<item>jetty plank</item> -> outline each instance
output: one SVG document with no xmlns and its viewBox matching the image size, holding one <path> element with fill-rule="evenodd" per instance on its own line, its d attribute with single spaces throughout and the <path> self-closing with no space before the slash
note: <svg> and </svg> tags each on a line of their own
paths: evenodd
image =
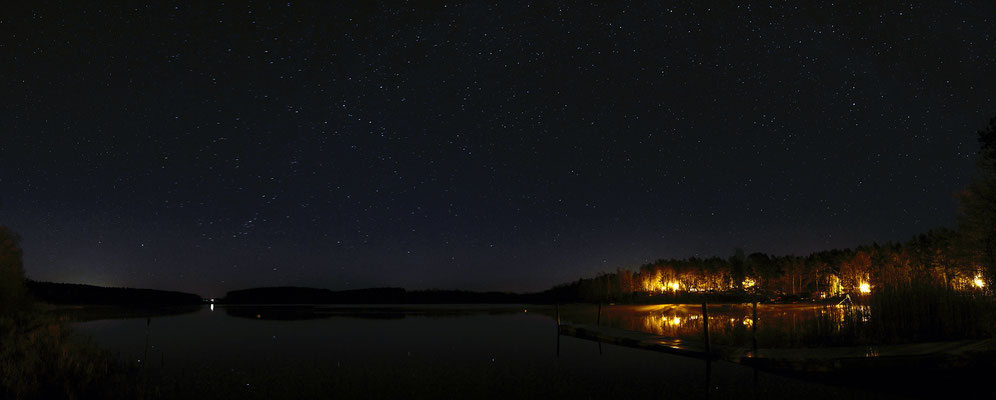
<svg viewBox="0 0 996 400">
<path fill-rule="evenodd" d="M 626 330 L 602 326 L 591 326 L 576 324 L 560 324 L 559 329 L 560 334 L 584 339 L 636 348 L 640 348 L 677 355 L 700 358 L 718 358 L 720 354 L 710 354 L 706 352 L 704 344 L 699 341 L 684 340 L 665 337 L 642 332 Z"/>
<path fill-rule="evenodd" d="M 675 339 L 648 333 L 601 326 L 592 326 L 577 324 L 561 324 L 559 328 L 559 334 L 595 341 L 689 357 L 728 361 L 767 370 L 780 370 L 800 372 L 831 372 L 848 369 L 903 368 L 959 368 L 981 362 L 996 360 L 996 339 L 970 340 L 874 346 L 804 348 L 762 348 L 755 351 L 745 348 L 713 345 L 708 353 L 702 341 Z"/>
</svg>

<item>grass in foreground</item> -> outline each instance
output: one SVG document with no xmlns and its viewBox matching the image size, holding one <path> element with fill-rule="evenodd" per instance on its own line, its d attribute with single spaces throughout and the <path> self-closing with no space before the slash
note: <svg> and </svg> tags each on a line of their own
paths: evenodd
<svg viewBox="0 0 996 400">
<path fill-rule="evenodd" d="M 139 374 L 121 364 L 110 354 L 90 342 L 89 338 L 71 331 L 67 326 L 66 320 L 28 309 L 0 315 L 0 398 L 27 399 L 42 399 L 141 398 L 135 379 Z"/>
</svg>

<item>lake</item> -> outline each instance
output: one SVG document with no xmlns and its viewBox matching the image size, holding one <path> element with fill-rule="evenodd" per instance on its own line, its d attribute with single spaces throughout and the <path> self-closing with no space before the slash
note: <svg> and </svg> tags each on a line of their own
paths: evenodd
<svg viewBox="0 0 996 400">
<path fill-rule="evenodd" d="M 146 318 L 102 319 L 72 324 L 75 329 L 92 337 L 97 344 L 118 354 L 129 363 L 142 366 L 162 398 L 204 397 L 209 398 L 481 398 L 746 398 L 888 398 L 889 392 L 854 386 L 818 383 L 769 374 L 727 362 L 713 362 L 609 345 L 557 335 L 553 306 L 259 306 L 255 307 L 211 305 L 186 314 Z M 606 310 L 605 320 L 623 320 L 624 308 Z M 630 312 L 636 326 L 646 312 Z M 579 316 L 594 308 L 577 309 Z"/>
<path fill-rule="evenodd" d="M 755 310 L 751 304 L 712 304 L 708 306 L 710 337 L 712 343 L 740 347 L 750 347 L 756 334 L 758 347 L 765 348 L 807 347 L 839 342 L 853 342 L 859 331 L 865 327 L 872 317 L 867 306 L 855 305 L 842 306 L 834 305 L 801 304 L 759 304 Z M 686 340 L 701 341 L 703 337 L 703 313 L 701 304 L 663 304 L 659 305 L 573 305 L 560 307 L 561 318 L 565 321 L 586 324 L 597 324 Z"/>
</svg>

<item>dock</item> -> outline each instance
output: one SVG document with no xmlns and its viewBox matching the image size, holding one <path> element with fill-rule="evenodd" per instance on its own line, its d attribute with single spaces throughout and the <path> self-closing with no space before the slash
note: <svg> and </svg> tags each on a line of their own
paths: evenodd
<svg viewBox="0 0 996 400">
<path fill-rule="evenodd" d="M 694 341 L 663 337 L 643 332 L 626 330 L 602 326 L 593 326 L 565 323 L 558 327 L 560 335 L 568 336 L 627 347 L 644 349 L 682 356 L 714 360 L 723 358 L 722 354 L 730 349 L 720 349 L 713 347 L 710 351 L 706 351 L 704 343 L 700 341 Z"/>
<path fill-rule="evenodd" d="M 959 368 L 982 364 L 993 366 L 996 362 L 996 339 L 988 339 L 873 346 L 805 348 L 761 348 L 754 350 L 747 348 L 712 345 L 708 346 L 703 341 L 685 340 L 665 337 L 643 332 L 632 331 L 609 327 L 565 323 L 558 326 L 558 333 L 565 336 L 676 355 L 703 359 L 727 361 L 763 370 L 811 373 L 829 373 L 846 370 L 851 371 L 885 368 L 919 368 L 938 369 Z"/>
</svg>

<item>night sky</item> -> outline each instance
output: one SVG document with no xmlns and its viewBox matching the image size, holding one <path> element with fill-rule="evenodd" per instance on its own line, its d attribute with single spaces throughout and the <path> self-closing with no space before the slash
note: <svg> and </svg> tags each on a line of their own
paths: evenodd
<svg viewBox="0 0 996 400">
<path fill-rule="evenodd" d="M 0 16 L 4 102 L 0 106 L 0 222 L 22 235 L 26 274 L 38 280 L 182 290 L 209 296 L 252 286 L 295 285 L 342 289 L 378 286 L 528 291 L 662 258 L 730 256 L 736 246 L 751 252 L 804 255 L 819 250 L 906 239 L 934 227 L 955 227 L 956 193 L 974 174 L 975 134 L 996 112 L 996 46 L 994 40 L 996 2 L 922 2 L 884 7 L 858 6 L 849 1 L 808 9 L 786 4 L 688 2 L 675 6 L 481 3 L 362 3 L 361 9 L 342 8 L 340 2 L 260 2 L 217 5 L 176 3 L 114 8 L 71 2 L 28 2 Z"/>
</svg>

